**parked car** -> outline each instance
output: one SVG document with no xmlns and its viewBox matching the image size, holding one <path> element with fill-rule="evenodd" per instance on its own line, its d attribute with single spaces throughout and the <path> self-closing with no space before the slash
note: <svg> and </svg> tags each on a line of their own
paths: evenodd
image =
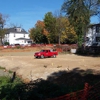
<svg viewBox="0 0 100 100">
<path fill-rule="evenodd" d="M 54 57 L 55 58 L 58 54 L 58 52 L 53 50 L 41 50 L 40 52 L 36 52 L 34 55 L 35 58 L 41 58 L 50 57 Z"/>
</svg>

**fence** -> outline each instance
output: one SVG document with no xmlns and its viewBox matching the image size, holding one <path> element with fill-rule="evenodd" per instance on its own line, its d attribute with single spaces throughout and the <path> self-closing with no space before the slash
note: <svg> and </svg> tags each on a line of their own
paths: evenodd
<svg viewBox="0 0 100 100">
<path fill-rule="evenodd" d="M 87 83 L 85 83 L 84 89 L 76 92 L 71 92 L 73 93 L 68 94 L 58 97 L 51 99 L 46 99 L 49 100 L 100 100 L 100 82 L 99 82 L 93 86 L 89 86 L 89 84 Z"/>
</svg>

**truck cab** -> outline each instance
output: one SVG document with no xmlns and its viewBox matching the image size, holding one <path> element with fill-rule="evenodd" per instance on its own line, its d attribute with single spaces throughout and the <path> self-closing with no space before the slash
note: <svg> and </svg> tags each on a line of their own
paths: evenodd
<svg viewBox="0 0 100 100">
<path fill-rule="evenodd" d="M 58 54 L 58 52 L 56 51 L 51 50 L 53 49 L 44 50 L 46 49 L 39 51 L 41 52 L 36 52 L 34 55 L 35 58 L 40 58 L 53 57 L 55 58 Z"/>
</svg>

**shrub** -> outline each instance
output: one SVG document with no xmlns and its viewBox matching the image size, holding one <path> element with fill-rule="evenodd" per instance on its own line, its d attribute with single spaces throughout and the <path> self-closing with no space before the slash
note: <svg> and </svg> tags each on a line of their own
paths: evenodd
<svg viewBox="0 0 100 100">
<path fill-rule="evenodd" d="M 18 93 L 17 89 L 18 91 L 18 86 L 22 84 L 21 80 L 20 79 L 16 77 L 16 79 L 12 82 L 11 83 L 11 78 L 7 76 L 0 76 L 0 100 L 18 100 L 19 91 Z"/>
<path fill-rule="evenodd" d="M 9 45 L 9 42 L 5 42 L 4 45 Z"/>
</svg>

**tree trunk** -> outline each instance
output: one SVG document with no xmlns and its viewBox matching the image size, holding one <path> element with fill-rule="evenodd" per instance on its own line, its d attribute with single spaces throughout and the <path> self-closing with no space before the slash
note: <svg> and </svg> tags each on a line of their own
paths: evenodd
<svg viewBox="0 0 100 100">
<path fill-rule="evenodd" d="M 58 42 L 60 46 L 60 41 L 61 43 L 60 38 L 60 34 L 59 32 L 59 37 Z"/>
<path fill-rule="evenodd" d="M 0 45 L 1 47 L 3 43 L 2 42 L 2 37 L 0 37 Z"/>
</svg>

